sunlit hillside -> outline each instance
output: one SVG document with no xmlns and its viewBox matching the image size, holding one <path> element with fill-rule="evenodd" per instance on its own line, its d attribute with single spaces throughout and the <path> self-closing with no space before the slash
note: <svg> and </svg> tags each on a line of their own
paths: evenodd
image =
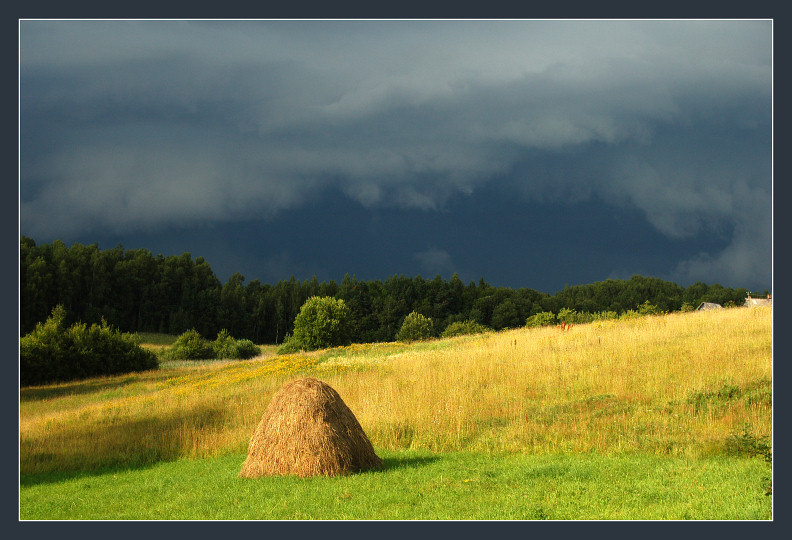
<svg viewBox="0 0 792 540">
<path fill-rule="evenodd" d="M 336 389 L 357 417 L 376 448 L 546 453 L 597 452 L 605 453 L 636 452 L 691 456 L 722 452 L 729 438 L 742 432 L 766 438 L 772 435 L 772 309 L 737 308 L 598 322 L 562 331 L 555 327 L 516 330 L 412 344 L 391 343 L 361 345 L 287 356 L 268 354 L 249 361 L 210 362 L 196 366 L 170 366 L 154 371 L 20 390 L 20 472 L 87 469 L 112 464 L 140 464 L 172 459 L 244 452 L 270 397 L 287 381 L 300 376 L 318 376 Z"/>
</svg>

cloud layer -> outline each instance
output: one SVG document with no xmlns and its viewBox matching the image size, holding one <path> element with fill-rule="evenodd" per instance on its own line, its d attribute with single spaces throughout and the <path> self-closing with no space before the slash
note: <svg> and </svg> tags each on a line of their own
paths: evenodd
<svg viewBox="0 0 792 540">
<path fill-rule="evenodd" d="M 69 238 L 92 231 L 156 230 L 162 227 L 272 217 L 320 199 L 327 191 L 340 191 L 367 208 L 397 208 L 442 211 L 452 197 L 473 196 L 484 187 L 498 186 L 525 200 L 526 207 L 548 201 L 601 199 L 616 207 L 638 209 L 659 232 L 671 238 L 689 238 L 705 231 L 731 235 L 727 249 L 679 262 L 678 280 L 770 281 L 771 217 L 772 42 L 770 21 L 347 21 L 127 22 L 23 21 L 21 25 L 21 217 L 23 234 Z M 417 257 L 441 265 L 440 246 Z"/>
</svg>

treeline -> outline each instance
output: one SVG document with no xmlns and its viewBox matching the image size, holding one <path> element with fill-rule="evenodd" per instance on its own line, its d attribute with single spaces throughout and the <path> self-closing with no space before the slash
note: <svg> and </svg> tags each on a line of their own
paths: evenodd
<svg viewBox="0 0 792 540">
<path fill-rule="evenodd" d="M 552 295 L 527 288 L 494 287 L 481 280 L 464 284 L 455 273 L 450 279 L 395 276 L 382 280 L 361 281 L 347 274 L 341 282 L 288 279 L 273 285 L 254 280 L 245 283 L 245 277 L 237 272 L 223 285 L 205 260 L 187 253 L 177 256 L 154 255 L 146 249 L 126 250 L 121 246 L 100 251 L 97 244 L 67 246 L 61 241 L 37 245 L 32 238 L 20 237 L 20 335 L 33 331 L 37 323 L 45 321 L 56 305 L 62 305 L 72 322 L 99 323 L 103 320 L 125 332 L 155 332 L 179 334 L 192 329 L 211 339 L 224 329 L 236 338 L 261 343 L 281 343 L 293 330 L 294 320 L 304 302 L 311 296 L 329 296 L 344 300 L 349 308 L 354 342 L 393 341 L 405 317 L 414 311 L 432 319 L 438 335 L 452 323 L 470 320 L 497 330 L 525 325 L 527 318 L 542 312 L 559 313 L 563 308 L 590 313 L 606 311 L 626 312 L 648 301 L 662 311 L 678 311 L 685 305 L 693 308 L 705 301 L 723 305 L 742 304 L 748 291 L 698 283 L 686 288 L 657 278 L 634 276 L 628 280 L 609 280 L 566 288 Z"/>
</svg>

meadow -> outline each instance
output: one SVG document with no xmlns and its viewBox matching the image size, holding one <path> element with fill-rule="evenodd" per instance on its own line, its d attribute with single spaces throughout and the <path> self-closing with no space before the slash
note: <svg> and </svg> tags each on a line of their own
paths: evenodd
<svg viewBox="0 0 792 540">
<path fill-rule="evenodd" d="M 277 355 L 274 347 L 265 347 L 261 356 L 247 361 L 171 362 L 147 372 L 20 389 L 20 518 L 25 519 L 772 519 L 772 309 L 738 308 L 594 322 L 563 331 L 553 327 L 523 329 L 415 343 L 360 344 L 302 354 Z M 311 375 L 323 380 L 338 391 L 388 465 L 385 470 L 335 478 L 237 478 L 251 436 L 272 395 L 291 379 Z M 168 347 L 168 337 L 142 336 L 153 347 Z"/>
</svg>

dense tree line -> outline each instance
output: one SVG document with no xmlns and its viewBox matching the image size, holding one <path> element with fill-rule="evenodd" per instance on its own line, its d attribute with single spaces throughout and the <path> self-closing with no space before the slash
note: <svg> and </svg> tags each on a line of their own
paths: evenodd
<svg viewBox="0 0 792 540">
<path fill-rule="evenodd" d="M 614 311 L 619 313 L 634 309 L 647 301 L 664 311 L 679 311 L 685 304 L 694 307 L 704 301 L 722 304 L 742 304 L 748 290 L 696 283 L 686 288 L 657 278 L 634 276 L 628 280 L 609 280 L 566 288 L 552 295 L 527 288 L 493 287 L 484 281 L 463 283 L 455 273 L 450 279 L 396 276 L 383 280 L 362 281 L 346 274 L 340 283 L 290 278 L 273 285 L 254 280 L 246 283 L 244 275 L 236 273 L 223 285 L 203 258 L 188 254 L 164 256 L 142 249 L 125 250 L 122 246 L 101 250 L 97 244 L 66 246 L 62 241 L 39 245 L 23 235 L 20 240 L 20 330 L 23 335 L 33 330 L 38 322 L 44 322 L 56 305 L 62 305 L 72 320 L 67 322 L 101 323 L 102 319 L 125 332 L 157 332 L 178 334 L 194 328 L 203 336 L 213 337 L 224 328 L 237 339 L 249 339 L 257 343 L 282 343 L 286 335 L 292 333 L 294 320 L 304 302 L 312 296 L 328 296 L 343 300 L 350 313 L 354 342 L 393 341 L 406 316 L 414 311 L 430 318 L 438 335 L 454 322 L 472 321 L 497 330 L 525 325 L 527 317 L 543 312 L 557 313 L 564 308 L 584 312 Z"/>
</svg>

